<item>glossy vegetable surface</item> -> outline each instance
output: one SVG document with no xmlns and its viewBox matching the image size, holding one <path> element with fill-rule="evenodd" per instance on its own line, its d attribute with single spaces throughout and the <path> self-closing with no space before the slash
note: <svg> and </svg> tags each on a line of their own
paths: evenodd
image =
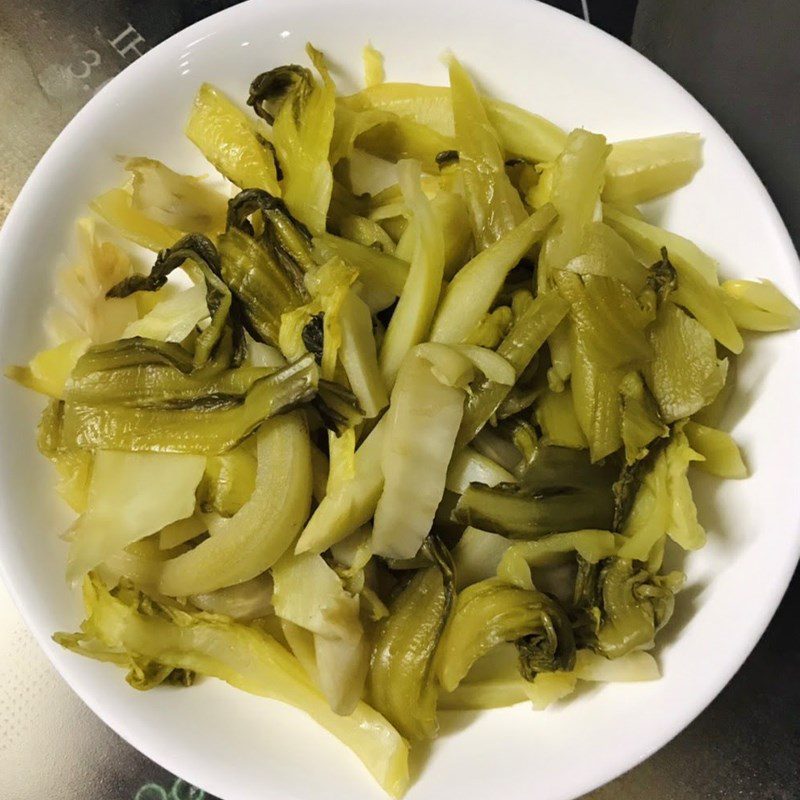
<svg viewBox="0 0 800 800">
<path fill-rule="evenodd" d="M 478 92 L 465 62 L 447 56 L 448 86 L 386 82 L 381 53 L 369 46 L 363 51 L 365 88 L 348 96 L 337 95 L 338 68 L 309 44 L 307 65 L 269 65 L 230 98 L 207 83 L 199 86 L 185 132 L 218 174 L 207 182 L 143 155 L 124 161 L 127 183 L 97 196 L 90 208 L 121 238 L 157 253 L 147 269 L 86 219 L 78 224 L 79 261 L 58 276 L 58 304 L 46 314 L 47 346 L 24 366 L 8 367 L 7 376 L 47 398 L 36 441 L 56 470 L 58 492 L 78 516 L 65 535 L 68 581 L 83 584 L 86 618 L 77 633 L 55 635 L 71 651 L 122 666 L 133 688 L 186 687 L 204 675 L 302 709 L 350 748 L 389 795 L 401 795 L 409 784 L 408 749 L 440 732 L 438 709 L 478 709 L 524 702 L 539 710 L 564 699 L 583 682 L 657 679 L 659 632 L 670 620 L 684 576 L 663 566 L 721 534 L 705 527 L 691 491 L 695 468 L 717 478 L 746 478 L 747 458 L 714 416 L 731 394 L 744 331 L 772 332 L 800 327 L 799 309 L 769 281 L 719 279 L 725 268 L 694 243 L 647 220 L 636 206 L 687 184 L 701 165 L 702 140 L 691 132 L 614 142 L 582 127 L 567 131 L 539 116 Z"/>
</svg>

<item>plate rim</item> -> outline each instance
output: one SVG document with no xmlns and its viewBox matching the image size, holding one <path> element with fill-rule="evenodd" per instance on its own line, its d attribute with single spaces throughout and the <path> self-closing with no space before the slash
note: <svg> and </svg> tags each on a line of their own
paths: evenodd
<svg viewBox="0 0 800 800">
<path fill-rule="evenodd" d="M 747 632 L 736 640 L 738 645 L 719 666 L 713 686 L 691 704 L 684 704 L 657 733 L 641 741 L 634 754 L 627 748 L 624 757 L 610 757 L 582 778 L 573 776 L 566 792 L 552 794 L 553 800 L 569 800 L 601 786 L 638 765 L 673 739 L 698 717 L 723 690 L 754 649 L 771 621 L 788 587 L 800 557 L 800 528 L 794 532 L 791 554 L 776 571 L 760 616 L 751 620 Z M 113 78 L 77 112 L 55 139 L 36 165 L 18 194 L 0 231 L 0 259 L 7 249 L 13 248 L 17 229 L 31 198 L 39 193 L 39 185 L 59 159 L 60 152 L 78 129 L 109 103 L 152 64 L 180 45 L 191 46 L 211 37 L 221 28 L 265 3 L 261 0 L 246 0 L 198 21 L 160 42 Z M 601 41 L 603 49 L 613 49 L 635 60 L 639 68 L 668 83 L 686 97 L 694 109 L 725 142 L 730 156 L 736 159 L 755 191 L 787 263 L 791 265 L 795 287 L 800 286 L 800 262 L 787 229 L 761 178 L 727 132 L 706 108 L 686 89 L 667 73 L 640 53 L 594 25 L 538 0 L 494 0 L 495 4 L 518 8 L 522 15 L 544 14 L 559 19 L 556 23 Z M 85 684 L 77 688 L 48 633 L 35 623 L 34 616 L 11 574 L 2 543 L 6 537 L 7 521 L 4 514 L 0 521 L 0 577 L 26 626 L 63 680 L 106 725 L 142 754 L 171 773 L 177 773 L 168 751 L 158 751 L 131 729 L 126 717 L 117 716 L 103 708 L 101 698 L 93 694 Z M 310 9 L 330 4 L 331 0 L 272 0 L 269 4 L 273 13 L 305 6 Z M 461 4 L 482 8 L 481 0 L 458 0 Z M 6 280 L 6 272 L 0 272 L 0 298 L 6 294 L 1 287 Z M 357 6 L 365 0 L 340 3 L 343 10 L 349 5 Z M 209 787 L 208 791 L 220 796 L 220 787 Z M 448 0 L 426 0 L 441 5 L 448 5 Z M 183 780 L 191 780 L 191 775 L 179 775 Z"/>
</svg>

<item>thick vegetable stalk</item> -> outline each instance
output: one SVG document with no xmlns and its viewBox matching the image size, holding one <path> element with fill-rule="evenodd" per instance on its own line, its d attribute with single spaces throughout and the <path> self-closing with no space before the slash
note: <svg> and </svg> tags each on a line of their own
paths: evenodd
<svg viewBox="0 0 800 800">
<path fill-rule="evenodd" d="M 603 183 L 606 159 L 610 149 L 606 143 L 605 137 L 577 128 L 569 134 L 563 150 L 555 162 L 551 195 L 550 199 L 558 214 L 558 219 L 548 235 L 539 260 L 538 284 L 540 292 L 544 290 L 554 271 L 563 269 L 568 262 L 580 253 L 586 227 L 593 221 Z"/>
<path fill-rule="evenodd" d="M 326 233 L 314 239 L 314 251 L 322 264 L 334 256 L 338 256 L 358 270 L 360 280 L 370 291 L 379 291 L 390 295 L 389 305 L 402 293 L 408 274 L 409 264 L 387 253 L 383 253 L 375 249 L 344 238 Z"/>
<path fill-rule="evenodd" d="M 208 593 L 194 595 L 189 599 L 200 610 L 223 615 L 237 621 L 246 622 L 263 618 L 274 613 L 272 602 L 273 592 L 273 582 L 271 577 L 267 572 L 246 582 L 233 586 L 227 587 Z"/>
<path fill-rule="evenodd" d="M 570 361 L 572 370 L 571 385 L 575 414 L 589 446 L 592 461 L 596 462 L 616 451 L 621 445 L 622 412 L 619 392 L 624 370 L 598 366 L 589 355 L 589 348 L 581 331 L 573 325 L 569 332 Z"/>
<path fill-rule="evenodd" d="M 206 513 L 215 512 L 225 517 L 232 517 L 250 498 L 254 490 L 257 470 L 256 443 L 257 436 L 248 438 L 240 445 L 220 455 L 208 457 L 204 476 L 198 495 L 198 507 Z"/>
<path fill-rule="evenodd" d="M 388 403 L 387 392 L 378 365 L 371 315 L 368 306 L 353 291 L 349 290 L 340 307 L 339 323 L 341 328 L 341 345 L 339 351 L 339 357 L 346 373 L 349 384 L 367 418 L 374 418 Z"/>
<path fill-rule="evenodd" d="M 727 432 L 706 426 L 693 421 L 688 421 L 683 429 L 691 448 L 704 459 L 697 462 L 698 467 L 711 474 L 724 478 L 740 479 L 747 477 L 748 473 L 737 444 Z"/>
<path fill-rule="evenodd" d="M 458 271 L 444 293 L 431 329 L 431 341 L 455 344 L 465 342 L 491 308 L 509 273 L 544 234 L 555 217 L 555 209 L 548 204 L 486 248 Z"/>
<path fill-rule="evenodd" d="M 759 281 L 733 280 L 725 281 L 722 285 L 728 310 L 737 326 L 741 329 L 767 332 L 797 329 L 800 325 L 800 309 L 792 302 L 769 280 L 763 279 Z"/>
<path fill-rule="evenodd" d="M 513 366 L 518 377 L 526 369 L 536 353 L 567 313 L 569 306 L 556 292 L 548 292 L 537 297 L 520 316 L 497 349 L 497 353 Z M 475 387 L 467 402 L 455 449 L 459 449 L 470 442 L 495 412 L 510 392 L 511 387 L 489 381 L 483 381 Z"/>
<path fill-rule="evenodd" d="M 608 157 L 603 196 L 606 201 L 627 203 L 636 205 L 671 192 L 689 183 L 702 164 L 702 139 L 698 134 L 677 133 L 647 138 L 615 142 Z"/>
<path fill-rule="evenodd" d="M 163 341 L 182 342 L 194 331 L 196 327 L 208 317 L 205 286 L 199 282 L 190 288 L 172 293 L 173 286 L 163 287 L 165 297 L 158 300 L 151 310 L 138 319 L 128 324 L 122 334 L 123 339 L 138 337 Z"/>
<path fill-rule="evenodd" d="M 245 394 L 237 397 L 212 395 L 183 407 L 132 407 L 112 405 L 88 405 L 67 403 L 60 408 L 55 429 L 59 438 L 59 449 L 112 449 L 134 451 L 151 451 L 215 455 L 234 447 L 270 417 L 287 411 L 313 398 L 317 388 L 319 371 L 312 355 L 308 355 L 298 361 L 255 381 Z"/>
<path fill-rule="evenodd" d="M 473 239 L 469 221 L 469 214 L 465 201 L 457 191 L 448 191 L 441 188 L 431 200 L 433 209 L 442 230 L 444 245 L 444 278 L 448 280 L 452 278 L 468 260 L 473 248 Z"/>
<path fill-rule="evenodd" d="M 512 483 L 516 480 L 513 474 L 492 460 L 470 447 L 466 447 L 454 454 L 449 463 L 446 478 L 446 489 L 461 495 L 471 483 L 478 483 L 490 486 L 495 486 L 499 483 Z"/>
<path fill-rule="evenodd" d="M 405 355 L 412 347 L 426 338 L 438 303 L 443 274 L 444 256 L 442 233 L 430 204 L 421 187 L 419 163 L 404 160 L 398 166 L 399 178 L 404 197 L 414 216 L 412 224 L 415 232 L 414 252 L 405 285 L 386 332 L 379 355 L 379 362 L 387 388 L 392 387 Z"/>
<path fill-rule="evenodd" d="M 274 157 L 244 113 L 236 106 L 218 89 L 206 83 L 201 86 L 195 99 L 192 110 L 185 132 L 188 137 L 219 172 L 240 188 L 256 188 L 265 190 L 276 196 L 280 196 Z"/>
<path fill-rule="evenodd" d="M 274 118 L 273 140 L 283 175 L 284 198 L 292 214 L 316 234 L 324 232 L 333 183 L 332 171 L 328 158 L 334 123 L 335 87 L 330 77 L 322 53 L 307 45 L 307 52 L 322 79 L 321 83 L 315 81 L 309 70 L 303 70 L 303 77 L 291 85 Z M 260 105 L 253 103 L 254 95 L 251 87 L 251 101 L 258 112 Z M 265 77 L 260 76 L 253 81 L 254 86 Z"/>
<path fill-rule="evenodd" d="M 75 584 L 90 570 L 134 542 L 159 531 L 168 524 L 191 515 L 194 510 L 196 488 L 203 474 L 205 464 L 202 456 L 153 453 L 134 453 L 100 450 L 95 457 L 86 510 L 75 523 L 68 557 L 67 580 Z"/>
<path fill-rule="evenodd" d="M 356 114 L 354 144 L 361 150 L 388 161 L 394 162 L 408 158 L 420 161 L 427 172 L 435 172 L 437 167 L 436 156 L 443 151 L 451 149 L 454 143 L 451 138 L 445 137 L 429 128 L 406 118 L 398 117 L 388 112 L 378 111 L 370 111 L 354 112 L 348 109 L 342 109 L 345 113 Z"/>
<path fill-rule="evenodd" d="M 295 553 L 300 554 L 305 552 L 322 553 L 332 545 L 344 539 L 370 520 L 374 514 L 383 486 L 383 476 L 381 466 L 384 439 L 387 431 L 387 423 L 382 419 L 356 451 L 352 478 L 344 482 L 333 491 L 329 490 L 310 518 L 297 543 Z"/>
<path fill-rule="evenodd" d="M 451 560 L 447 550 L 434 539 L 430 551 L 435 564 L 417 572 L 390 605 L 390 615 L 380 623 L 372 655 L 368 684 L 371 705 L 388 718 L 405 737 L 413 740 L 434 738 L 438 729 L 436 714 L 438 691 L 435 672 L 437 649 L 451 613 L 455 593 Z"/>
<path fill-rule="evenodd" d="M 25 367 L 11 366 L 6 368 L 5 375 L 25 387 L 57 399 L 63 399 L 65 388 L 70 375 L 78 361 L 91 344 L 91 340 L 85 337 L 67 341 L 53 348 L 40 351 Z"/>
<path fill-rule="evenodd" d="M 484 249 L 512 230 L 524 220 L 526 215 L 521 199 L 506 173 L 503 153 L 498 142 L 498 138 L 489 121 L 480 99 L 468 75 L 453 56 L 449 69 L 456 144 L 459 154 L 459 164 L 469 208 L 475 241 L 479 250 Z"/>
<path fill-rule="evenodd" d="M 321 556 L 308 553 L 298 556 L 289 553 L 273 567 L 275 590 L 273 599 L 276 615 L 312 633 L 316 680 L 335 713 L 349 715 L 360 701 L 369 665 L 369 647 L 359 615 L 360 599 L 345 589 L 340 578 Z"/>
<path fill-rule="evenodd" d="M 185 670 L 219 678 L 241 690 L 287 703 L 305 712 L 355 752 L 382 787 L 392 796 L 401 796 L 408 784 L 407 744 L 385 718 L 365 703 L 359 703 L 350 716 L 344 717 L 336 714 L 293 656 L 268 635 L 255 627 L 240 624 L 223 617 L 201 613 L 194 614 L 162 606 L 159 616 L 147 616 L 139 610 L 143 606 L 139 596 L 126 603 L 110 593 L 97 578 L 87 579 L 83 585 L 88 617 L 77 636 L 57 635 L 57 640 L 81 654 L 124 663 L 146 658 L 171 670 Z"/>
<path fill-rule="evenodd" d="M 124 168 L 133 174 L 132 194 L 134 207 L 151 218 L 162 224 L 190 233 L 201 233 L 212 235 L 224 230 L 226 213 L 226 199 L 217 192 L 204 185 L 201 179 L 176 173 L 159 161 L 143 157 L 128 159 Z"/>
<path fill-rule="evenodd" d="M 444 382 L 435 375 L 430 362 L 413 350 L 404 362 L 392 393 L 382 457 L 383 491 L 376 507 L 373 534 L 373 552 L 384 557 L 401 559 L 414 557 L 430 531 L 436 510 L 443 496 L 448 466 L 463 413 L 464 391 Z"/>
<path fill-rule="evenodd" d="M 531 679 L 537 672 L 572 669 L 575 659 L 575 644 L 569 619 L 555 601 L 534 589 L 527 590 L 508 584 L 497 578 L 490 578 L 465 588 L 459 594 L 437 658 L 437 672 L 444 691 L 453 691 L 467 674 L 473 664 L 500 643 L 521 641 L 518 646 L 521 670 L 526 678 Z"/>
<path fill-rule="evenodd" d="M 306 521 L 310 508 L 312 476 L 308 434 L 303 416 L 297 412 L 277 417 L 264 423 L 258 433 L 257 457 L 258 461 L 254 491 L 248 500 L 233 517 L 212 519 L 209 523 L 210 537 L 188 552 L 165 564 L 159 590 L 169 596 L 182 596 L 208 592 L 248 580 L 270 568 L 291 545 Z"/>
<path fill-rule="evenodd" d="M 125 238 L 144 248 L 157 252 L 172 246 L 183 236 L 182 230 L 151 219 L 134 205 L 133 195 L 123 189 L 117 188 L 108 191 L 91 201 L 90 208 Z"/>
<path fill-rule="evenodd" d="M 468 526 L 464 530 L 458 542 L 452 552 L 456 577 L 456 586 L 460 590 L 469 585 L 494 576 L 505 553 L 513 544 L 511 540 L 499 535 Z"/>
<path fill-rule="evenodd" d="M 344 99 L 353 108 L 373 108 L 382 109 L 430 127 L 444 136 L 454 136 L 453 106 L 450 91 L 445 87 L 428 86 L 410 83 L 382 83 Z M 558 126 L 542 117 L 519 108 L 511 104 L 482 96 L 481 101 L 489 121 L 498 135 L 504 150 L 532 161 L 553 161 L 563 148 L 566 135 Z"/>
</svg>

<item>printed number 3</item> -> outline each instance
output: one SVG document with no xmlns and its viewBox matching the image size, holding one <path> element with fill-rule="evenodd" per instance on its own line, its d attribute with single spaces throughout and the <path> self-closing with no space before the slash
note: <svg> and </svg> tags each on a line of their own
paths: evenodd
<svg viewBox="0 0 800 800">
<path fill-rule="evenodd" d="M 101 56 L 96 50 L 86 50 L 84 54 L 92 60 L 84 60 L 80 62 L 82 67 L 81 71 L 77 71 L 75 67 L 71 66 L 68 69 L 73 78 L 80 80 L 88 78 L 94 68 L 100 65 L 101 61 Z"/>
</svg>

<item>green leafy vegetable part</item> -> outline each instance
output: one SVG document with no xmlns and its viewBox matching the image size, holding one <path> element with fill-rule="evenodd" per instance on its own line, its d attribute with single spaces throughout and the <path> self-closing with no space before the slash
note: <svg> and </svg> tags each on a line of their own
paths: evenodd
<svg viewBox="0 0 800 800">
<path fill-rule="evenodd" d="M 260 240 L 267 250 L 273 253 L 298 290 L 302 290 L 302 274 L 315 266 L 311 250 L 312 237 L 307 227 L 291 214 L 284 201 L 268 192 L 258 189 L 245 189 L 229 200 L 226 227 L 228 231 L 235 228 L 254 236 L 255 229 L 251 219 L 258 213 L 261 230 Z"/>
<path fill-rule="evenodd" d="M 514 538 L 532 539 L 553 531 L 566 531 L 582 528 L 609 528 L 611 521 L 611 491 L 597 491 L 569 486 L 559 487 L 538 492 L 517 486 L 500 485 L 492 488 L 472 484 L 459 498 L 454 515 L 459 522 Z"/>
<path fill-rule="evenodd" d="M 612 483 L 615 477 L 613 467 L 591 465 L 584 451 L 550 446 L 539 446 L 519 476 L 519 485 L 502 484 L 493 488 L 472 484 L 461 496 L 454 512 L 456 519 L 470 525 L 514 538 L 534 539 L 554 531 L 569 531 L 583 528 L 608 529 L 612 520 L 613 508 Z"/>
<path fill-rule="evenodd" d="M 584 589 L 584 602 L 588 601 L 587 609 L 596 621 L 596 628 L 588 643 L 593 650 L 609 658 L 619 658 L 633 651 L 652 647 L 655 635 L 669 620 L 674 608 L 674 595 L 683 583 L 683 574 L 675 572 L 664 575 L 655 575 L 623 558 L 612 558 L 601 564 L 589 586 Z"/>
<path fill-rule="evenodd" d="M 432 566 L 417 571 L 389 606 L 390 615 L 380 623 L 372 655 L 368 684 L 370 703 L 387 717 L 404 736 L 412 740 L 429 739 L 436 735 L 438 727 L 436 716 L 438 689 L 436 682 L 435 661 L 438 647 L 451 613 L 455 594 L 452 562 L 446 549 L 433 538 L 429 550 L 435 562 Z"/>
<path fill-rule="evenodd" d="M 270 125 L 275 124 L 275 118 L 287 100 L 298 107 L 298 117 L 301 104 L 314 90 L 314 80 L 311 70 L 297 65 L 291 64 L 278 67 L 260 74 L 251 82 L 247 104 L 263 119 Z"/>
<path fill-rule="evenodd" d="M 618 537 L 608 531 L 591 529 L 551 534 L 532 541 L 510 543 L 495 567 L 498 577 L 523 589 L 534 589 L 534 584 L 531 574 L 531 567 L 550 567 L 571 562 L 575 553 L 584 561 L 593 565 L 604 558 L 614 555 L 618 547 Z"/>
<path fill-rule="evenodd" d="M 661 258 L 661 247 L 667 247 L 670 262 L 677 272 L 677 287 L 671 296 L 672 301 L 686 308 L 703 327 L 719 342 L 733 353 L 741 353 L 743 346 L 743 341 L 726 306 L 725 294 L 718 285 L 716 262 L 687 239 L 659 228 L 604 204 L 603 209 L 604 220 L 634 246 L 642 251 L 652 261 Z"/>
<path fill-rule="evenodd" d="M 234 447 L 270 417 L 287 411 L 312 399 L 315 395 L 318 383 L 318 368 L 312 356 L 308 355 L 298 361 L 253 382 L 245 394 L 235 397 L 210 396 L 184 407 L 172 408 L 64 404 L 58 411 L 58 425 L 52 430 L 58 437 L 58 449 L 112 449 L 134 451 L 151 451 L 215 455 Z"/>
<path fill-rule="evenodd" d="M 637 296 L 643 291 L 647 281 L 648 271 L 636 257 L 631 246 L 623 237 L 607 224 L 600 222 L 592 222 L 584 227 L 582 240 L 578 254 L 572 258 L 564 265 L 564 269 L 583 276 L 590 275 L 615 279 L 623 283 Z"/>
<path fill-rule="evenodd" d="M 567 387 L 559 393 L 548 389 L 541 394 L 536 401 L 535 412 L 536 421 L 541 428 L 544 444 L 580 449 L 588 447 L 586 438 L 580 426 L 575 411 L 571 387 Z"/>
<path fill-rule="evenodd" d="M 652 356 L 644 330 L 653 317 L 640 307 L 635 297 L 625 284 L 613 278 L 589 275 L 582 278 L 568 271 L 561 271 L 554 274 L 554 280 L 559 292 L 570 304 L 570 318 L 575 335 L 580 341 L 582 350 L 593 364 L 603 369 L 612 370 L 645 362 Z"/>
<path fill-rule="evenodd" d="M 666 425 L 662 422 L 654 399 L 637 372 L 630 372 L 621 380 L 620 389 L 622 405 L 621 433 L 627 463 L 631 464 L 647 454 L 649 445 L 657 438 L 667 436 L 669 431 Z"/>
<path fill-rule="evenodd" d="M 617 497 L 615 521 L 628 539 L 618 552 L 624 558 L 646 560 L 655 546 L 667 535 L 685 549 L 698 549 L 706 543 L 706 533 L 699 523 L 688 477 L 688 465 L 703 458 L 691 448 L 682 426 L 676 426 L 669 441 L 659 440 L 661 447 L 653 448 L 647 458 L 623 470 L 622 476 L 615 488 Z"/>
<path fill-rule="evenodd" d="M 620 386 L 624 368 L 610 369 L 599 365 L 592 360 L 585 337 L 577 327 L 572 326 L 568 333 L 568 348 L 571 371 L 571 388 L 575 415 L 588 443 L 592 462 L 598 462 L 617 450 L 621 444 L 622 407 L 620 401 Z"/>
<path fill-rule="evenodd" d="M 329 260 L 332 256 L 337 255 L 358 270 L 360 280 L 372 288 L 388 293 L 394 298 L 402 293 L 408 274 L 409 264 L 400 259 L 359 243 L 326 233 L 314 239 L 314 252 L 318 253 L 321 261 Z M 392 299 L 387 304 L 391 305 Z"/>
<path fill-rule="evenodd" d="M 206 285 L 206 302 L 211 319 L 210 323 L 196 338 L 194 354 L 194 367 L 201 367 L 206 364 L 220 340 L 231 313 L 232 299 L 230 290 L 222 279 L 219 254 L 211 241 L 200 234 L 190 234 L 168 249 L 160 253 L 149 275 L 132 275 L 114 286 L 107 293 L 108 298 L 125 297 L 139 291 L 153 292 L 165 285 L 169 275 L 175 269 L 183 266 L 186 260 L 190 260 L 198 266 Z M 238 336 L 236 315 L 229 320 Z"/>
<path fill-rule="evenodd" d="M 298 307 L 307 301 L 307 294 L 297 271 L 286 269 L 269 249 L 249 235 L 236 228 L 231 228 L 218 239 L 221 276 L 241 305 L 243 322 L 252 336 L 257 340 L 277 345 L 282 314 Z"/>
<path fill-rule="evenodd" d="M 645 377 L 658 405 L 662 419 L 667 423 L 688 417 L 712 402 L 724 385 L 728 363 L 726 359 L 718 360 L 713 338 L 701 324 L 675 305 L 669 303 L 660 310 L 657 320 L 648 333 L 654 357 L 644 370 Z"/>
<path fill-rule="evenodd" d="M 570 622 L 565 612 L 554 600 L 535 590 L 524 590 L 495 578 L 490 578 L 468 586 L 460 592 L 437 658 L 437 671 L 444 691 L 453 691 L 467 674 L 473 664 L 497 645 L 506 642 L 517 642 L 521 671 L 528 681 L 538 672 L 571 668 L 574 663 L 575 649 Z"/>
<path fill-rule="evenodd" d="M 655 295 L 656 301 L 656 305 L 660 307 L 667 299 L 678 287 L 678 274 L 675 268 L 670 261 L 668 251 L 666 247 L 662 247 L 660 251 L 661 255 L 661 259 L 652 265 L 649 269 L 646 284 L 647 288 Z"/>
<path fill-rule="evenodd" d="M 322 358 L 324 338 L 324 311 L 313 315 L 303 328 L 301 335 L 303 343 L 309 352 L 314 355 L 316 362 L 320 363 Z"/>
<path fill-rule="evenodd" d="M 282 72 L 283 78 L 277 81 L 285 87 L 285 97 L 276 112 L 272 132 L 274 145 L 283 174 L 283 197 L 292 214 L 316 234 L 324 232 L 333 184 L 332 171 L 328 156 L 334 126 L 335 86 L 330 76 L 322 53 L 308 45 L 306 50 L 322 80 L 318 83 L 308 70 L 289 69 Z M 272 80 L 257 78 L 254 82 L 259 93 L 254 97 L 252 87 L 250 96 L 254 106 L 260 113 L 269 113 L 263 100 L 271 86 L 273 99 L 276 82 L 274 70 Z M 294 80 L 286 80 L 287 75 L 295 76 Z"/>
</svg>

